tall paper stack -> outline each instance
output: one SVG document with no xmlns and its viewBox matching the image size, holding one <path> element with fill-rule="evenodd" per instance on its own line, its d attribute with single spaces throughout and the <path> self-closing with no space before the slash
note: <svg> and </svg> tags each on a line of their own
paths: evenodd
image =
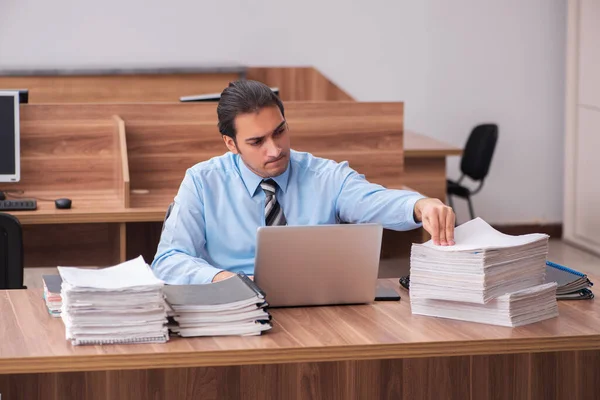
<svg viewBox="0 0 600 400">
<path fill-rule="evenodd" d="M 162 281 L 156 278 L 141 256 L 113 267 L 93 270 L 70 267 L 57 267 L 63 281 L 61 290 L 62 304 L 61 317 L 66 327 L 66 338 L 75 345 L 88 344 L 163 343 L 168 340 L 167 320 Z"/>
<path fill-rule="evenodd" d="M 477 218 L 455 228 L 455 246 L 436 246 L 430 241 L 423 244 L 414 244 L 411 253 L 410 288 L 412 314 L 418 314 L 509 326 L 517 326 L 557 316 L 556 283 L 544 284 L 548 246 L 548 235 L 536 234 L 513 236 L 503 234 L 494 229 L 481 219 Z"/>
</svg>

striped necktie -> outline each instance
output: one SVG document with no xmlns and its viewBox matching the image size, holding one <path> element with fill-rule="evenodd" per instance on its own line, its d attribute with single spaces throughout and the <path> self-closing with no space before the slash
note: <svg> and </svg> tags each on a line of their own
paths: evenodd
<svg viewBox="0 0 600 400">
<path fill-rule="evenodd" d="M 282 209 L 277 200 L 275 195 L 276 189 L 276 183 L 272 179 L 263 180 L 260 185 L 265 193 L 266 197 L 265 206 L 265 222 L 267 226 L 288 225 L 286 219 Z"/>
</svg>

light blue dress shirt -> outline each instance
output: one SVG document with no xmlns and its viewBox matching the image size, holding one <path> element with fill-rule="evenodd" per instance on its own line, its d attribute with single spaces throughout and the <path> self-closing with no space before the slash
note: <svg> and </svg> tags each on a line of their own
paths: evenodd
<svg viewBox="0 0 600 400">
<path fill-rule="evenodd" d="M 209 283 L 218 272 L 225 270 L 253 275 L 257 228 L 265 225 L 264 209 L 266 196 L 259 184 L 263 179 L 249 170 L 238 155 L 228 153 L 198 164 L 188 169 L 175 198 L 173 209 L 165 224 L 156 255 L 151 267 L 157 276 L 169 284 L 192 284 Z M 289 225 L 312 225 L 341 223 L 380 223 L 385 228 L 396 230 L 410 230 L 422 226 L 414 221 L 413 212 L 415 203 L 424 196 L 411 191 L 391 190 L 369 182 L 361 175 L 349 167 L 347 162 L 339 163 L 292 150 L 287 170 L 282 175 L 272 178 L 278 185 L 276 197 L 282 208 Z"/>
</svg>

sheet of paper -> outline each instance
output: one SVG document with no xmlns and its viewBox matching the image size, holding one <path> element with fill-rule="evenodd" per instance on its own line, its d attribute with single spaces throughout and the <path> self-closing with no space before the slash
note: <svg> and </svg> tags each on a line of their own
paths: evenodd
<svg viewBox="0 0 600 400">
<path fill-rule="evenodd" d="M 450 252 L 496 249 L 525 245 L 540 240 L 547 239 L 549 235 L 541 234 L 533 234 L 514 236 L 504 234 L 496 230 L 487 223 L 482 218 L 476 218 L 455 228 L 455 246 L 435 246 L 431 240 L 423 244 L 423 246 L 434 248 L 439 251 Z"/>
<path fill-rule="evenodd" d="M 161 286 L 165 283 L 156 278 L 144 260 L 142 256 L 139 257 L 112 267 L 101 269 L 87 269 L 72 267 L 58 267 L 59 273 L 64 281 L 68 282 L 72 287 L 78 287 L 113 290 L 144 286 Z"/>
</svg>

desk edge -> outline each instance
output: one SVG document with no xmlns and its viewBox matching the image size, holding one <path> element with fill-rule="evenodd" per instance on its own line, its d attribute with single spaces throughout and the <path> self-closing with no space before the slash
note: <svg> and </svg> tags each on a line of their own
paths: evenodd
<svg viewBox="0 0 600 400">
<path fill-rule="evenodd" d="M 195 351 L 134 354 L 39 357 L 5 358 L 0 359 L 0 374 L 94 371 L 197 367 L 212 367 L 238 365 L 269 364 L 361 360 L 438 357 L 501 354 L 536 353 L 542 352 L 600 350 L 600 334 L 592 335 L 512 339 L 486 340 L 456 342 L 406 343 L 320 347 L 232 350 Z"/>
</svg>

